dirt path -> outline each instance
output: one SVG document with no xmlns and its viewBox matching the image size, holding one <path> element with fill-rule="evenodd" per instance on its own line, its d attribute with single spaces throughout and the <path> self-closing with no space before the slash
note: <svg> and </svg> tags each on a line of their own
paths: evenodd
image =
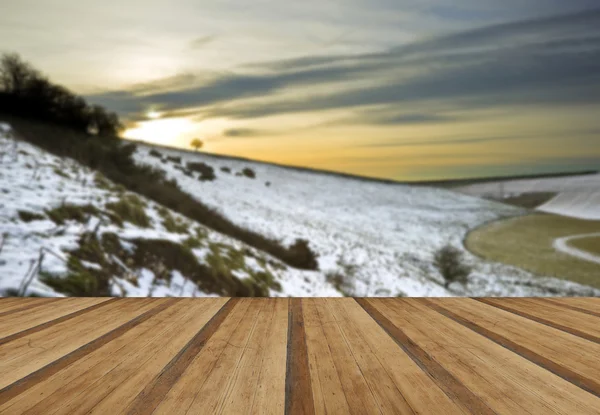
<svg viewBox="0 0 600 415">
<path fill-rule="evenodd" d="M 600 236 L 600 233 L 591 233 L 587 234 L 581 234 L 558 238 L 554 240 L 553 246 L 556 250 L 581 259 L 592 262 L 600 264 L 600 256 L 595 255 L 568 245 L 568 241 L 575 239 Z"/>
</svg>

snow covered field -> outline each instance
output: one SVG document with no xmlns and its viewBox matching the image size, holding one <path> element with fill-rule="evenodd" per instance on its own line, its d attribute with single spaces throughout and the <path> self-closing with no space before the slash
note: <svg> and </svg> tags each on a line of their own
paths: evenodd
<svg viewBox="0 0 600 415">
<path fill-rule="evenodd" d="M 540 211 L 585 219 L 596 220 L 600 220 L 600 181 L 596 191 L 567 191 L 559 193 L 550 200 L 537 208 Z"/>
<path fill-rule="evenodd" d="M 441 189 L 371 182 L 291 169 L 260 163 L 140 145 L 135 157 L 138 162 L 150 164 L 165 171 L 168 177 L 176 179 L 183 190 L 216 209 L 238 224 L 289 244 L 297 238 L 306 238 L 318 254 L 321 273 L 339 272 L 354 276 L 346 294 L 358 296 L 393 296 L 398 295 L 421 296 L 474 295 L 549 295 L 544 286 L 564 292 L 591 292 L 576 284 L 549 278 L 536 278 L 522 270 L 501 264 L 488 262 L 465 252 L 465 257 L 474 270 L 466 288 L 456 284 L 451 286 L 452 292 L 443 288 L 443 278 L 431 263 L 434 252 L 448 242 L 464 251 L 462 240 L 469 230 L 487 221 L 522 214 L 520 209 Z M 182 157 L 184 166 L 187 162 L 203 162 L 213 167 L 216 175 L 215 181 L 202 181 L 184 174 L 182 165 L 149 155 L 151 149 L 158 150 L 163 156 Z M 257 174 L 254 179 L 239 174 L 245 168 L 250 168 Z"/>
<path fill-rule="evenodd" d="M 130 193 L 74 161 L 56 157 L 28 143 L 14 139 L 9 126 L 0 124 L 0 294 L 26 288 L 25 295 L 64 296 L 43 281 L 45 277 L 61 278 L 73 271 L 67 264 L 73 251 L 81 248 L 82 235 L 96 231 L 98 235 L 117 234 L 121 249 L 132 252 L 135 240 L 165 240 L 180 244 L 196 235 L 204 235 L 192 251 L 199 264 L 209 264 L 216 251 L 242 260 L 231 273 L 241 280 L 256 279 L 256 274 L 269 273 L 281 288 L 268 290 L 271 296 L 354 296 L 549 295 L 549 288 L 554 293 L 600 295 L 586 287 L 556 279 L 536 277 L 520 269 L 480 259 L 463 250 L 462 239 L 469 230 L 484 222 L 523 213 L 520 209 L 440 189 L 378 183 L 290 169 L 265 164 L 170 150 L 158 149 L 162 154 L 183 157 L 183 165 L 149 156 L 152 147 L 140 145 L 136 156 L 137 162 L 151 164 L 162 169 L 187 192 L 220 211 L 237 224 L 290 244 L 297 238 L 305 238 L 319 255 L 320 271 L 304 271 L 287 267 L 268 255 L 204 227 L 138 196 L 150 225 L 142 226 L 125 221 L 122 226 L 106 220 L 110 204 L 132 197 Z M 114 254 L 103 253 L 112 264 L 126 270 L 110 278 L 111 295 L 138 296 L 211 296 L 176 269 L 169 272 L 168 279 L 159 278 L 150 266 L 133 267 L 120 261 Z M 443 278 L 432 263 L 433 253 L 448 242 L 464 251 L 466 260 L 473 268 L 467 287 L 454 283 L 448 290 L 443 287 Z M 83 220 L 68 220 L 62 224 L 50 219 L 52 210 L 67 205 L 94 208 Z M 196 173 L 186 176 L 184 166 L 189 161 L 204 162 L 215 168 L 215 181 L 199 181 Z M 164 221 L 165 213 L 183 224 L 184 231 L 168 229 Z M 335 288 L 331 277 L 336 273 L 344 276 L 343 284 Z M 88 270 L 99 270 L 99 263 L 80 261 Z M 253 179 L 239 174 L 245 168 L 251 168 L 257 176 Z M 41 253 L 44 259 L 36 272 Z M 26 285 L 26 275 L 33 278 Z"/>
<path fill-rule="evenodd" d="M 502 192 L 505 194 L 512 194 L 516 195 L 525 193 L 538 192 L 563 192 L 580 190 L 585 191 L 591 191 L 600 189 L 600 173 L 598 174 L 591 174 L 567 176 L 529 179 L 505 180 L 501 180 L 490 182 L 472 184 L 459 187 L 455 189 L 463 193 L 477 196 L 490 195 L 498 195 Z"/>
<path fill-rule="evenodd" d="M 540 211 L 585 219 L 600 219 L 600 174 L 588 174 L 571 176 L 498 181 L 473 184 L 459 187 L 454 190 L 466 194 L 485 197 L 486 196 L 497 197 L 516 196 L 527 193 L 537 193 L 542 192 L 557 193 L 552 199 L 537 208 Z"/>
<path fill-rule="evenodd" d="M 92 215 L 86 223 L 67 221 L 62 227 L 49 219 L 44 212 L 62 204 L 81 205 L 90 204 L 102 209 L 107 203 L 121 200 L 127 193 L 115 186 L 99 186 L 96 174 L 71 160 L 60 159 L 32 145 L 12 138 L 9 126 L 0 123 L 0 295 L 7 289 L 18 290 L 27 274 L 34 268 L 42 250 L 44 254 L 41 272 L 59 275 L 66 273 L 68 252 L 78 248 L 81 235 L 96 229 L 100 217 Z M 127 240 L 136 238 L 161 239 L 180 242 L 199 232 L 206 235 L 199 246 L 192 250 L 201 263 L 205 261 L 210 246 L 220 244 L 238 252 L 247 247 L 236 241 L 179 217 L 175 212 L 169 214 L 186 224 L 191 234 L 169 232 L 162 223 L 158 205 L 141 198 L 145 204 L 144 209 L 151 222 L 150 227 L 140 227 L 126 221 L 122 228 L 110 223 L 98 226 L 99 233 L 112 232 L 119 236 L 123 245 L 127 248 Z M 131 280 L 115 277 L 112 286 L 112 295 L 139 296 L 207 296 L 193 282 L 185 279 L 180 272 L 174 271 L 168 282 L 156 279 L 152 271 L 143 268 L 134 271 L 135 278 Z M 275 276 L 282 288 L 281 292 L 271 291 L 271 295 L 311 296 L 317 291 L 321 295 L 340 296 L 318 273 L 298 273 L 282 271 L 256 259 L 265 257 L 261 252 L 254 252 L 254 256 L 243 255 L 245 267 L 259 272 L 267 270 Z M 62 295 L 45 284 L 36 276 L 29 285 L 27 293 L 48 296 Z M 19 217 L 19 210 L 41 216 L 37 219 L 27 221 Z M 236 271 L 236 276 L 242 279 L 249 277 L 242 271 Z M 99 264 L 83 263 L 86 267 L 97 268 Z M 305 276 L 311 277 L 311 285 L 304 282 Z"/>
</svg>

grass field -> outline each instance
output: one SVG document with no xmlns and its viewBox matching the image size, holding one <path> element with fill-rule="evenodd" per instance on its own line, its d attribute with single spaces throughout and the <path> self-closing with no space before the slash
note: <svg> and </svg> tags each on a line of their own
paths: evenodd
<svg viewBox="0 0 600 415">
<path fill-rule="evenodd" d="M 600 265 L 570 256 L 555 250 L 552 245 L 556 238 L 579 234 L 600 232 L 600 221 L 590 221 L 548 214 L 532 214 L 493 222 L 477 228 L 469 233 L 465 239 L 465 245 L 472 253 L 487 259 L 517 266 L 530 271 L 541 276 L 550 276 L 560 278 L 595 287 L 600 289 Z M 596 243 L 595 251 L 589 252 L 598 252 L 598 238 L 579 239 L 588 248 Z"/>
<path fill-rule="evenodd" d="M 600 237 L 595 237 L 579 238 L 568 241 L 568 245 L 573 247 L 596 255 L 600 255 Z"/>
</svg>

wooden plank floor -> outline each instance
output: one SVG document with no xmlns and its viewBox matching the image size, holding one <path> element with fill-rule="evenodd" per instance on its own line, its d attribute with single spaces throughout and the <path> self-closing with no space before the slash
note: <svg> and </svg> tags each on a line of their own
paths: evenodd
<svg viewBox="0 0 600 415">
<path fill-rule="evenodd" d="M 151 298 L 129 299 L 95 298 L 35 299 L 1 298 L 0 303 L 0 414 L 349 414 L 600 414 L 600 298 L 552 299 L 480 298 L 381 299 L 347 298 L 279 299 L 215 298 L 195 299 Z"/>
</svg>

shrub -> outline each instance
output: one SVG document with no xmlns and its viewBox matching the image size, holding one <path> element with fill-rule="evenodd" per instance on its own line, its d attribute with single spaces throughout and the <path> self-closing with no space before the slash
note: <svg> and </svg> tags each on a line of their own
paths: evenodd
<svg viewBox="0 0 600 415">
<path fill-rule="evenodd" d="M 291 265 L 296 264 L 301 264 L 307 269 L 318 269 L 317 255 L 310 249 L 308 240 L 303 239 L 296 239 L 295 243 L 288 248 L 287 262 Z"/>
<path fill-rule="evenodd" d="M 150 156 L 157 158 L 162 159 L 162 154 L 158 151 L 154 149 L 151 149 L 149 153 Z"/>
<path fill-rule="evenodd" d="M 462 262 L 462 252 L 456 248 L 450 245 L 446 245 L 438 250 L 434 255 L 434 264 L 445 279 L 445 288 L 448 288 L 451 283 L 456 282 L 463 284 L 466 284 L 469 275 L 471 271 L 470 267 Z"/>
<path fill-rule="evenodd" d="M 202 181 L 211 181 L 216 178 L 213 167 L 205 163 L 201 162 L 194 162 L 190 163 L 187 163 L 188 170 L 194 171 L 200 173 L 199 180 Z"/>
<path fill-rule="evenodd" d="M 78 261 L 75 259 L 71 261 L 73 265 L 70 265 L 70 270 L 66 276 L 57 276 L 47 273 L 40 273 L 40 281 L 44 283 L 58 292 L 71 296 L 80 297 L 93 297 L 100 296 L 97 294 L 98 288 L 98 279 Z M 76 270 L 71 269 L 76 267 Z"/>
<path fill-rule="evenodd" d="M 347 279 L 347 277 L 342 274 L 338 272 L 328 272 L 325 276 L 326 281 L 334 286 L 334 288 L 345 296 L 351 296 L 354 287 L 352 285 Z"/>
<path fill-rule="evenodd" d="M 157 210 L 159 214 L 163 219 L 162 223 L 164 227 L 168 232 L 175 233 L 187 233 L 189 225 L 183 221 L 178 217 L 174 218 L 167 209 L 162 209 Z"/>
<path fill-rule="evenodd" d="M 245 168 L 242 170 L 242 174 L 247 177 L 253 179 L 256 177 L 255 171 L 250 168 Z"/>
<path fill-rule="evenodd" d="M 100 215 L 100 211 L 94 206 L 89 204 L 87 205 L 83 205 L 63 204 L 53 209 L 45 211 L 46 215 L 54 222 L 58 225 L 64 225 L 65 221 L 71 220 L 83 223 L 87 222 L 90 216 L 96 216 Z"/>
<path fill-rule="evenodd" d="M 265 181 L 265 186 L 268 187 L 272 186 L 271 185 L 271 182 L 267 181 L 266 183 Z"/>
<path fill-rule="evenodd" d="M 19 209 L 18 214 L 19 218 L 24 222 L 29 222 L 37 220 L 41 220 L 46 219 L 44 215 L 28 211 L 20 210 Z"/>
<path fill-rule="evenodd" d="M 225 173 L 231 173 L 231 169 L 228 167 L 221 167 L 220 170 Z"/>
<path fill-rule="evenodd" d="M 114 212 L 121 219 L 143 228 L 146 228 L 150 226 L 150 220 L 146 213 L 144 204 L 140 199 L 133 195 L 127 195 L 122 197 L 119 201 L 106 204 L 106 208 Z"/>
<path fill-rule="evenodd" d="M 180 164 L 182 163 L 182 159 L 181 157 L 173 156 L 167 156 L 167 160 L 173 163 Z"/>
</svg>

